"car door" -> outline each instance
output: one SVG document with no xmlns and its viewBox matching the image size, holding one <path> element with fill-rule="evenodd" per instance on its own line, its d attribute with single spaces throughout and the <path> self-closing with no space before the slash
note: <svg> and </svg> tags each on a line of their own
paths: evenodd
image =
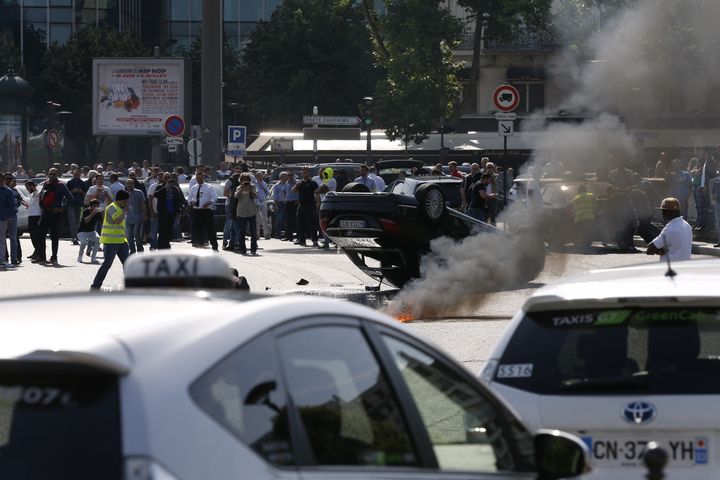
<svg viewBox="0 0 720 480">
<path fill-rule="evenodd" d="M 436 479 L 471 480 L 506 478 L 532 478 L 532 475 L 496 472 L 495 468 L 463 468 L 443 458 L 466 455 L 470 449 L 444 450 L 435 436 L 438 432 L 424 424 L 421 414 L 424 409 L 445 408 L 436 398 L 429 404 L 415 399 L 393 357 L 398 345 L 387 346 L 383 333 L 374 332 L 357 319 L 335 316 L 302 321 L 282 327 L 275 332 L 276 346 L 287 390 L 289 425 L 294 432 L 293 439 L 300 476 L 306 480 L 355 479 Z M 465 438 L 465 416 L 461 406 L 455 406 L 453 421 L 461 430 L 450 433 L 454 442 L 459 434 Z M 483 464 L 494 461 L 494 456 L 484 453 Z M 442 428 L 452 428 L 446 422 Z M 486 408 L 495 408 L 488 402 Z"/>
</svg>

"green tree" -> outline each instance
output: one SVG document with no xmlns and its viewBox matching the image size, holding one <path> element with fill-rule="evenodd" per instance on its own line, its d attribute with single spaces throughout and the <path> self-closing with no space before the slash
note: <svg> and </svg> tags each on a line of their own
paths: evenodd
<svg viewBox="0 0 720 480">
<path fill-rule="evenodd" d="M 588 42 L 593 36 L 599 32 L 618 14 L 637 3 L 637 0 L 558 0 L 555 4 L 554 23 L 562 44 L 566 47 L 566 51 L 576 57 L 576 61 L 588 60 L 593 56 L 592 47 Z"/>
<path fill-rule="evenodd" d="M 344 115 L 356 113 L 359 100 L 371 94 L 380 73 L 374 65 L 362 10 L 352 0 L 287 0 L 273 12 L 270 22 L 260 23 L 251 36 L 250 42 L 244 52 L 240 79 L 243 93 L 237 100 L 246 105 L 246 118 L 249 124 L 266 128 L 299 128 L 302 124 L 302 114 L 311 114 L 313 106 L 318 105 L 321 114 Z"/>
<path fill-rule="evenodd" d="M 73 112 L 65 121 L 66 155 L 79 163 L 95 157 L 99 148 L 96 138 L 92 136 L 92 61 L 94 57 L 131 57 L 148 56 L 152 53 L 142 45 L 139 36 L 131 32 L 119 32 L 115 30 L 96 29 L 91 27 L 81 30 L 64 45 L 52 45 L 45 57 L 44 68 L 38 82 L 38 91 L 45 95 L 38 95 L 38 109 L 44 112 L 44 101 L 49 100 L 60 101 L 62 108 Z M 72 144 L 70 149 L 68 143 Z"/>
<path fill-rule="evenodd" d="M 462 25 L 436 0 L 398 0 L 386 2 L 387 13 L 383 16 L 377 15 L 371 7 L 369 0 L 364 0 L 363 7 L 372 38 L 376 61 L 386 70 L 386 76 L 378 82 L 376 90 L 376 110 L 379 125 L 385 127 L 388 138 L 403 140 L 406 144 L 411 141 L 420 142 L 443 123 L 460 93 L 460 86 L 457 78 L 458 66 L 453 62 L 452 47 L 459 39 L 462 32 Z"/>
</svg>

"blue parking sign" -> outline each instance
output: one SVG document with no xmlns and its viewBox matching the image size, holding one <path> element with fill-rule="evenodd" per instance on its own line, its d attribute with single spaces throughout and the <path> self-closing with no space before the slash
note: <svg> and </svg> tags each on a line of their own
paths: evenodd
<svg viewBox="0 0 720 480">
<path fill-rule="evenodd" d="M 234 126 L 230 125 L 228 128 L 228 133 L 227 144 L 246 144 L 246 126 Z"/>
</svg>

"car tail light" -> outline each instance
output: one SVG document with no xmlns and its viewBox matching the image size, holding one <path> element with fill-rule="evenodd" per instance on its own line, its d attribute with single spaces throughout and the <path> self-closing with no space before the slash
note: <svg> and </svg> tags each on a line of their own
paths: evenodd
<svg viewBox="0 0 720 480">
<path fill-rule="evenodd" d="M 325 218 L 321 218 L 320 221 L 320 228 L 323 233 L 327 234 L 328 220 Z"/>
<path fill-rule="evenodd" d="M 391 220 L 387 219 L 382 219 L 378 219 L 385 232 L 392 235 L 400 235 L 400 229 L 399 225 L 395 222 Z"/>
<path fill-rule="evenodd" d="M 173 475 L 160 465 L 150 458 L 144 457 L 127 457 L 125 460 L 125 471 L 124 480 L 180 480 L 175 476 Z"/>
<path fill-rule="evenodd" d="M 488 384 L 491 382 L 497 368 L 498 364 L 497 360 L 489 360 L 486 364 L 481 373 L 479 378 L 482 383 Z"/>
</svg>

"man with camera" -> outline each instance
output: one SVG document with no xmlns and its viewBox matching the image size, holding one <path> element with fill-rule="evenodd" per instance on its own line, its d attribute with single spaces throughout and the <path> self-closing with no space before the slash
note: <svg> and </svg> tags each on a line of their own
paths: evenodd
<svg viewBox="0 0 720 480">
<path fill-rule="evenodd" d="M 190 188 L 188 199 L 189 203 L 192 208 L 192 243 L 194 247 L 202 247 L 207 237 L 213 249 L 218 251 L 218 245 L 214 225 L 213 212 L 215 203 L 217 200 L 217 195 L 214 188 L 206 183 L 204 173 L 197 172 L 196 177 L 197 183 Z"/>
<path fill-rule="evenodd" d="M 175 183 L 170 172 L 165 172 L 162 178 L 163 184 L 158 184 L 153 193 L 153 198 L 156 202 L 158 232 L 157 249 L 170 249 L 170 242 L 176 217 L 181 213 L 185 200 L 181 190 Z"/>
</svg>

